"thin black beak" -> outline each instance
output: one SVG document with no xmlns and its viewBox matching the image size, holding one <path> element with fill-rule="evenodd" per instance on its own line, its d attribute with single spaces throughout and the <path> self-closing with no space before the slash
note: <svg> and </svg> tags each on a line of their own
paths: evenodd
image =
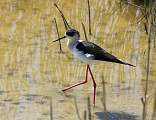
<svg viewBox="0 0 156 120">
<path fill-rule="evenodd" d="M 64 36 L 58 39 L 53 41 L 54 42 L 58 41 L 62 39 L 66 38 L 66 36 Z"/>
</svg>

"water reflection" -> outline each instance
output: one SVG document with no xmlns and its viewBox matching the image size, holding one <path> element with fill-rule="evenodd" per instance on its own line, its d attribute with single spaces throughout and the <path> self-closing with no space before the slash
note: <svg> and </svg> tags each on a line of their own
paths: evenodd
<svg viewBox="0 0 156 120">
<path fill-rule="evenodd" d="M 109 112 L 107 113 L 97 112 L 96 115 L 98 116 L 99 120 L 137 120 L 137 116 L 136 115 L 132 115 L 125 113 Z"/>
</svg>

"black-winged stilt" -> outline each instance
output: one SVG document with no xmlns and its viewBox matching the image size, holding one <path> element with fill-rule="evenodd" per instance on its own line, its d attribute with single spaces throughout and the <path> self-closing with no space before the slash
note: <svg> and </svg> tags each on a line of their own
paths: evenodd
<svg viewBox="0 0 156 120">
<path fill-rule="evenodd" d="M 94 94 L 93 100 L 93 104 L 95 104 L 96 85 L 96 83 L 95 81 L 89 65 L 90 62 L 101 60 L 99 61 L 104 61 L 116 63 L 127 65 L 135 67 L 135 66 L 126 62 L 124 62 L 118 59 L 118 58 L 111 54 L 105 51 L 104 49 L 93 43 L 88 41 L 84 41 L 80 39 L 80 35 L 78 31 L 74 29 L 70 28 L 65 32 L 65 36 L 62 37 L 52 42 L 55 42 L 64 38 L 68 38 L 67 45 L 75 57 L 86 63 L 87 63 L 86 71 L 85 80 L 81 82 L 67 88 L 63 89 L 64 92 L 72 88 L 86 83 L 87 82 L 88 72 L 89 70 L 92 80 L 93 80 Z"/>
</svg>

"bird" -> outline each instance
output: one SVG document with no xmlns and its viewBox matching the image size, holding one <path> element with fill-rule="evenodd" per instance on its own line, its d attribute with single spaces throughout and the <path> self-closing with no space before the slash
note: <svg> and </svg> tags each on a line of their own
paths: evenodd
<svg viewBox="0 0 156 120">
<path fill-rule="evenodd" d="M 61 40 L 65 38 L 67 38 L 67 45 L 70 51 L 71 51 L 75 58 L 79 59 L 80 60 L 85 63 L 86 63 L 85 80 L 79 83 L 73 85 L 62 90 L 64 92 L 65 92 L 70 89 L 83 84 L 87 83 L 88 77 L 88 72 L 90 73 L 93 83 L 94 90 L 93 97 L 93 103 L 95 106 L 96 89 L 96 82 L 94 78 L 93 74 L 90 67 L 90 63 L 92 63 L 94 61 L 103 61 L 115 63 L 126 65 L 134 67 L 137 67 L 133 65 L 123 61 L 119 59 L 115 56 L 104 50 L 104 49 L 92 42 L 87 41 L 85 40 L 81 40 L 80 38 L 80 34 L 76 29 L 72 28 L 71 28 L 66 31 L 64 36 L 58 39 L 53 41 L 54 42 Z"/>
</svg>

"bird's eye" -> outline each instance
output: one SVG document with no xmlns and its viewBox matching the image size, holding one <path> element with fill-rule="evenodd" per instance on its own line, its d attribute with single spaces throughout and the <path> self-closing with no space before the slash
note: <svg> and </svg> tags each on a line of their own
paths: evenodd
<svg viewBox="0 0 156 120">
<path fill-rule="evenodd" d="M 70 37 L 74 36 L 75 32 L 67 31 L 66 34 L 68 36 L 72 36 Z"/>
</svg>

